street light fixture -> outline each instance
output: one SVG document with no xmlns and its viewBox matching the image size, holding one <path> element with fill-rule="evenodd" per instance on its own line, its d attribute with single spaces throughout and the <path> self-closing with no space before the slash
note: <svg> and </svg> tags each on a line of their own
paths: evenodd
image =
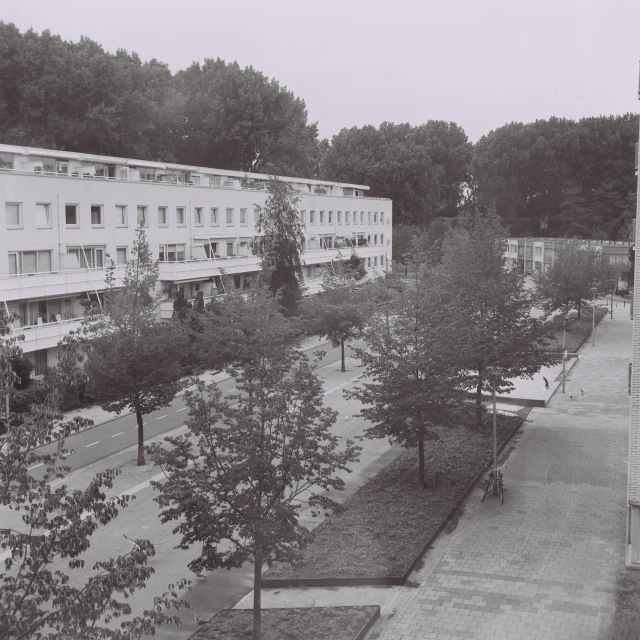
<svg viewBox="0 0 640 640">
<path fill-rule="evenodd" d="M 592 346 L 595 347 L 595 295 L 597 291 L 597 287 L 591 287 L 592 297 Z"/>
<path fill-rule="evenodd" d="M 496 379 L 500 376 L 503 371 L 503 369 L 499 367 L 486 367 L 485 372 L 492 380 L 493 417 L 493 467 L 497 470 L 497 431 L 496 408 Z"/>
</svg>

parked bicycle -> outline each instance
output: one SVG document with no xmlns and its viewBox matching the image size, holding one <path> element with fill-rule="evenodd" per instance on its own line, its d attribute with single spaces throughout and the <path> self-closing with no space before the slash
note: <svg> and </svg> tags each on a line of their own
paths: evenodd
<svg viewBox="0 0 640 640">
<path fill-rule="evenodd" d="M 489 474 L 485 480 L 481 494 L 481 500 L 483 502 L 490 488 L 493 487 L 493 495 L 499 495 L 502 503 L 504 503 L 504 491 L 505 491 L 502 472 L 499 468 L 489 467 Z"/>
</svg>

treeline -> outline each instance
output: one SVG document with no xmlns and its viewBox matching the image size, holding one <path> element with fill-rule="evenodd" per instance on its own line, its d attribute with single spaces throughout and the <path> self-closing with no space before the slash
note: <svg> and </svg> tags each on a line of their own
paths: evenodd
<svg viewBox="0 0 640 640">
<path fill-rule="evenodd" d="M 309 123 L 304 101 L 257 70 L 212 58 L 172 74 L 167 65 L 154 59 L 147 62 L 120 49 L 113 55 L 85 37 L 75 44 L 49 33 L 21 32 L 13 25 L 0 22 L 0 138 L 2 142 L 238 170 L 320 178 L 368 184 L 372 195 L 394 199 L 394 223 L 427 227 L 437 218 L 451 218 L 468 209 L 494 209 L 513 234 L 626 239 L 635 210 L 634 146 L 638 138 L 638 120 L 634 114 L 573 120 L 552 118 L 527 124 L 510 123 L 486 134 L 474 146 L 460 126 L 453 122 L 430 121 L 418 126 L 389 123 L 344 129 L 330 140 L 319 140 L 317 123 Z"/>
</svg>

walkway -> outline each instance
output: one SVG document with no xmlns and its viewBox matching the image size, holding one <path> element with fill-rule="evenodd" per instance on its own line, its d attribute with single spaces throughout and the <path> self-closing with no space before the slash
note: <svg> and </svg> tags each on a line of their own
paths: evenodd
<svg viewBox="0 0 640 640">
<path fill-rule="evenodd" d="M 319 589 L 268 591 L 263 595 L 263 606 L 321 606 L 329 604 L 381 604 L 382 616 L 367 636 L 368 640 L 413 640 L 431 638 L 450 640 L 463 638 L 494 639 L 597 640 L 606 629 L 613 609 L 615 577 L 624 567 L 625 506 L 629 399 L 627 393 L 627 369 L 631 348 L 631 323 L 627 313 L 614 313 L 613 321 L 607 318 L 596 329 L 596 346 L 585 345 L 568 379 L 564 396 L 559 389 L 545 408 L 534 408 L 512 447 L 503 455 L 507 492 L 504 505 L 491 496 L 481 504 L 476 490 L 466 503 L 463 516 L 454 532 L 441 537 L 412 577 L 411 586 L 388 588 Z M 251 606 L 248 597 L 236 606 Z"/>
</svg>

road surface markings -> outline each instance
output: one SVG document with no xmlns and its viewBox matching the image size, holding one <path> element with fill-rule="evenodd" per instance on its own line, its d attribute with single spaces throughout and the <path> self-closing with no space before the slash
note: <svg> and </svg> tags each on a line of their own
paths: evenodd
<svg viewBox="0 0 640 640">
<path fill-rule="evenodd" d="M 85 448 L 87 448 L 95 445 L 99 443 L 99 441 L 96 441 L 96 442 L 86 445 Z"/>
<path fill-rule="evenodd" d="M 38 464 L 29 468 L 28 467 L 28 471 L 35 469 L 39 467 L 43 466 L 44 463 L 39 463 L 41 464 Z"/>
<path fill-rule="evenodd" d="M 345 387 L 355 381 L 359 379 L 363 374 L 361 374 L 351 379 L 324 392 L 324 396 L 330 395 L 331 393 Z"/>
<path fill-rule="evenodd" d="M 234 389 L 230 389 L 227 393 L 231 393 L 236 391 L 236 388 L 232 388 Z"/>
<path fill-rule="evenodd" d="M 167 414 L 164 415 L 156 418 L 156 420 L 159 420 L 167 417 Z"/>
<path fill-rule="evenodd" d="M 115 437 L 124 433 L 125 432 L 121 432 L 111 435 L 111 438 Z"/>
<path fill-rule="evenodd" d="M 189 407 L 184 407 L 182 408 L 177 410 L 176 412 L 180 412 L 185 410 Z"/>
</svg>

